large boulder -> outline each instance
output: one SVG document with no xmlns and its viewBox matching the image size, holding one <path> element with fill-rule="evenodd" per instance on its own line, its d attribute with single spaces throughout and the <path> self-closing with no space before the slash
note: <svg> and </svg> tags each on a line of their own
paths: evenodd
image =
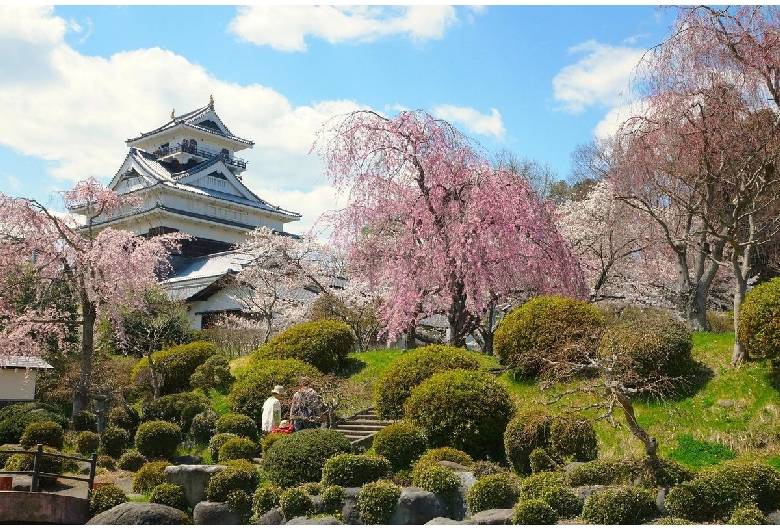
<svg viewBox="0 0 780 530">
<path fill-rule="evenodd" d="M 304 516 L 300 516 L 302 517 L 297 517 L 287 522 L 286 525 L 339 525 L 344 524 L 336 518 L 332 516 L 313 518 L 308 518 Z"/>
<path fill-rule="evenodd" d="M 281 525 L 285 523 L 285 521 L 280 509 L 278 508 L 272 508 L 272 509 L 261 515 L 257 518 L 256 525 Z"/>
<path fill-rule="evenodd" d="M 181 486 L 183 489 L 188 502 L 191 507 L 195 506 L 206 499 L 206 488 L 211 477 L 219 471 L 227 468 L 222 465 L 177 465 L 165 467 L 165 481 L 168 483 Z"/>
<path fill-rule="evenodd" d="M 192 522 L 185 512 L 162 504 L 127 502 L 114 507 L 95 516 L 86 523 L 90 525 L 172 525 L 191 524 Z"/>
<path fill-rule="evenodd" d="M 481 525 L 511 525 L 514 514 L 514 509 L 510 508 L 511 509 L 496 509 L 486 510 L 475 514 L 469 519 L 470 524 Z"/>
<path fill-rule="evenodd" d="M 239 525 L 243 524 L 241 515 L 230 508 L 227 502 L 218 502 L 202 501 L 197 504 L 193 510 L 193 521 L 195 525 Z"/>
<path fill-rule="evenodd" d="M 453 503 L 454 504 L 453 511 L 450 515 L 458 520 L 462 520 L 471 514 L 466 501 L 468 490 L 475 484 L 477 479 L 472 471 L 456 471 L 454 472 L 460 481 L 459 488 Z"/>
<path fill-rule="evenodd" d="M 414 487 L 403 488 L 389 521 L 388 524 L 395 525 L 421 525 L 437 517 L 443 517 L 448 515 L 446 506 L 440 497 L 433 493 Z"/>
<path fill-rule="evenodd" d="M 466 521 L 456 521 L 452 519 L 445 517 L 437 517 L 425 523 L 425 525 L 456 525 L 471 524 Z"/>
<path fill-rule="evenodd" d="M 360 516 L 357 504 L 358 498 L 361 488 L 359 487 L 346 487 L 345 490 L 342 503 L 342 519 L 345 524 L 350 525 L 362 525 L 364 524 Z"/>
</svg>

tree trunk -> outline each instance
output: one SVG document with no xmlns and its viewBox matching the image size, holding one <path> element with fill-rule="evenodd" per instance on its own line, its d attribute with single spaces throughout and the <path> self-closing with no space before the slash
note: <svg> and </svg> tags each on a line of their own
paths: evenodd
<svg viewBox="0 0 780 530">
<path fill-rule="evenodd" d="M 741 309 L 741 305 L 745 297 L 747 289 L 747 274 L 743 274 L 735 262 L 735 274 L 736 286 L 733 298 L 733 315 L 734 337 L 734 344 L 731 364 L 736 365 L 748 360 L 748 356 L 743 343 L 739 340 L 738 329 Z M 747 255 L 745 259 L 750 258 Z"/>
<path fill-rule="evenodd" d="M 93 303 L 86 301 L 86 296 L 82 296 L 82 332 L 81 365 L 79 379 L 74 392 L 72 417 L 74 417 L 83 410 L 87 410 L 89 406 L 89 391 L 92 373 L 92 361 L 94 349 L 94 329 L 96 318 L 96 310 Z"/>
<path fill-rule="evenodd" d="M 406 337 L 406 349 L 410 350 L 415 348 L 417 339 L 416 332 L 416 327 L 411 324 L 407 330 Z"/>
<path fill-rule="evenodd" d="M 160 396 L 160 392 L 161 382 L 153 360 L 152 359 L 152 354 L 150 351 L 147 355 L 147 359 L 149 364 L 150 374 L 150 378 L 153 389 L 153 400 L 157 400 Z"/>
<path fill-rule="evenodd" d="M 707 320 L 706 305 L 709 289 L 709 284 L 705 285 L 703 281 L 697 281 L 695 287 L 688 300 L 686 311 L 689 328 L 692 331 L 709 331 Z"/>
<path fill-rule="evenodd" d="M 658 442 L 655 437 L 650 437 L 638 423 L 636 419 L 635 412 L 629 398 L 616 389 L 611 389 L 613 394 L 622 408 L 631 433 L 643 443 L 648 459 L 652 464 L 657 464 L 660 469 L 660 465 L 657 455 Z"/>
</svg>

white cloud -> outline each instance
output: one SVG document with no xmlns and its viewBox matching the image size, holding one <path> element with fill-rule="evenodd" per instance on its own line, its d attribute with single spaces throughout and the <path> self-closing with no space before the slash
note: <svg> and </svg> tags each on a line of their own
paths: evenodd
<svg viewBox="0 0 780 530">
<path fill-rule="evenodd" d="M 59 189 L 71 188 L 72 183 L 93 176 L 107 182 L 121 164 L 127 152 L 125 140 L 167 122 L 172 108 L 179 114 L 204 106 L 212 94 L 217 112 L 234 134 L 255 141 L 255 147 L 237 154 L 249 162 L 244 181 L 262 197 L 287 209 L 304 213 L 300 226 L 313 223 L 318 215 L 316 209 L 324 205 L 321 161 L 310 150 L 317 130 L 327 118 L 364 107 L 353 101 L 322 101 L 309 106 L 293 106 L 287 98 L 270 88 L 256 84 L 244 86 L 223 81 L 212 76 L 203 68 L 172 52 L 156 48 L 124 52 L 105 58 L 81 55 L 62 40 L 69 24 L 54 15 L 51 9 L 0 6 L 0 106 L 3 110 L 3 126 L 0 130 L 0 143 L 22 154 L 47 160 L 50 175 L 61 181 Z M 46 75 L 28 75 L 22 84 L 4 73 L 18 69 L 21 59 L 27 60 L 25 73 L 46 71 Z M 289 190 L 296 188 L 301 192 L 275 191 L 273 197 L 264 197 L 263 190 Z M 38 52 L 19 57 L 18 52 L 35 48 Z M 40 184 L 49 191 L 58 186 L 49 181 Z M 176 84 L 170 82 L 170 71 L 178 71 Z"/>
<path fill-rule="evenodd" d="M 579 61 L 562 69 L 553 79 L 554 97 L 561 102 L 567 111 L 576 114 L 584 111 L 586 107 L 597 105 L 614 106 L 620 104 L 623 93 L 627 89 L 630 76 L 645 50 L 633 48 L 606 45 L 591 40 L 569 49 L 570 54 L 585 54 Z"/>
<path fill-rule="evenodd" d="M 332 44 L 343 42 L 370 42 L 387 35 L 403 35 L 415 42 L 442 38 L 446 29 L 458 21 L 455 7 L 440 5 L 416 6 L 349 6 L 253 5 L 239 7 L 237 15 L 231 22 L 227 30 L 238 36 L 241 40 L 262 46 L 266 45 L 281 51 L 296 52 L 307 51 L 306 36 L 322 39 Z"/>
<path fill-rule="evenodd" d="M 271 204 L 281 205 L 302 215 L 301 221 L 293 222 L 285 226 L 286 230 L 293 233 L 301 234 L 308 233 L 311 229 L 319 237 L 324 239 L 331 234 L 323 223 L 318 223 L 322 214 L 336 210 L 339 206 L 339 202 L 336 197 L 335 191 L 331 186 L 323 185 L 305 191 L 301 190 L 286 190 L 275 188 L 258 188 L 257 193 Z"/>
<path fill-rule="evenodd" d="M 632 102 L 624 105 L 618 106 L 610 110 L 607 114 L 596 126 L 594 130 L 594 136 L 599 139 L 606 138 L 615 134 L 624 122 L 632 117 L 641 115 L 647 110 L 646 101 L 641 100 Z"/>
<path fill-rule="evenodd" d="M 462 125 L 469 134 L 474 134 L 493 137 L 500 140 L 504 137 L 506 130 L 503 124 L 500 113 L 493 107 L 489 115 L 479 113 L 477 110 L 467 107 L 459 107 L 452 105 L 437 105 L 432 110 L 432 114 L 439 118 L 450 122 L 454 125 L 458 124 Z"/>
</svg>

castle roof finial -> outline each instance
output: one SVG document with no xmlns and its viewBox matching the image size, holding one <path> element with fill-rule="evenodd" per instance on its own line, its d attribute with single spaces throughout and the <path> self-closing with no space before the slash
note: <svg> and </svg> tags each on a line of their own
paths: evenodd
<svg viewBox="0 0 780 530">
<path fill-rule="evenodd" d="M 214 107 L 214 100 L 213 95 L 210 95 L 209 103 L 209 107 Z"/>
<path fill-rule="evenodd" d="M 175 109 L 176 108 L 172 109 L 170 116 L 170 117 L 172 121 L 175 117 Z"/>
</svg>

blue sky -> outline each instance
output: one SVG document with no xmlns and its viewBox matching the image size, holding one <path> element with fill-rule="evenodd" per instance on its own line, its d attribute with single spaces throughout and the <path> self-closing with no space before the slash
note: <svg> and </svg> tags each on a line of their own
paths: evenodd
<svg viewBox="0 0 780 530">
<path fill-rule="evenodd" d="M 360 108 L 370 108 L 390 116 L 404 109 L 422 109 L 450 122 L 492 152 L 503 150 L 547 164 L 563 179 L 569 175 L 571 154 L 575 147 L 614 129 L 628 104 L 626 84 L 640 54 L 666 37 L 676 13 L 653 5 L 545 6 L 518 5 L 405 7 L 281 6 L 117 5 L 3 6 L 0 14 L 0 193 L 34 198 L 56 209 L 59 204 L 52 194 L 92 175 L 107 183 L 120 166 L 127 151 L 125 140 L 167 122 L 173 108 L 178 115 L 205 105 L 213 94 L 216 111 L 234 134 L 255 141 L 254 148 L 237 154 L 249 162 L 244 181 L 265 200 L 303 214 L 303 220 L 286 226 L 290 232 L 306 232 L 322 212 L 339 205 L 322 174 L 320 161 L 309 151 L 317 128 L 328 118 Z"/>
</svg>

